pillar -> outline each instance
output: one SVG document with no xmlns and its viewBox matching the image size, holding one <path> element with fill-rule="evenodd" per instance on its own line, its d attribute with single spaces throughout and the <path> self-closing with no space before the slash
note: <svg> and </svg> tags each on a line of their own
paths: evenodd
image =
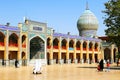
<svg viewBox="0 0 120 80">
<path fill-rule="evenodd" d="M 5 46 L 4 57 L 4 62 L 7 67 L 9 64 L 9 58 L 8 60 L 9 53 L 9 49 L 8 51 L 9 45 L 8 47 L 9 43 L 9 37 L 8 33 L 9 33 L 7 29 L 6 34 L 4 41 Z"/>
<path fill-rule="evenodd" d="M 66 61 L 69 65 L 70 62 L 69 57 L 69 39 L 68 37 L 67 43 L 66 47 L 67 45 L 67 52 L 66 57 Z"/>
<path fill-rule="evenodd" d="M 95 54 L 94 47 L 95 43 L 93 41 L 92 50 L 92 62 L 95 63 Z"/>
<path fill-rule="evenodd" d="M 98 53 L 98 60 L 99 62 L 102 58 L 104 61 L 104 49 L 101 45 L 99 41 L 97 49 L 98 51 L 97 55 Z M 100 48 L 101 46 L 101 50 Z"/>
<path fill-rule="evenodd" d="M 76 54 L 76 40 L 75 38 L 73 47 L 74 49 L 74 63 L 77 63 Z"/>
<path fill-rule="evenodd" d="M 17 60 L 19 61 L 20 65 L 22 64 L 21 53 L 22 55 L 21 50 L 21 44 L 22 46 L 21 39 L 22 41 L 21 36 L 21 32 L 18 38 L 18 47 Z"/>
<path fill-rule="evenodd" d="M 83 56 L 83 41 L 81 41 L 80 48 L 80 63 L 84 63 Z"/>
<path fill-rule="evenodd" d="M 58 62 L 61 64 L 63 64 L 63 60 L 61 58 L 61 37 L 60 37 L 58 45 L 59 49 L 58 56 Z"/>
<path fill-rule="evenodd" d="M 114 61 L 114 56 L 113 58 L 114 52 L 113 53 L 114 49 L 114 44 L 112 44 L 111 47 L 111 63 L 115 62 Z"/>
<path fill-rule="evenodd" d="M 86 54 L 87 56 L 86 57 L 87 61 L 85 62 L 89 63 L 90 59 L 89 61 L 89 41 L 87 41 L 87 47 L 86 45 L 87 50 Z"/>
<path fill-rule="evenodd" d="M 51 37 L 50 44 L 51 45 L 50 52 L 50 58 L 49 63 L 52 64 L 53 64 L 53 46 L 52 42 L 53 44 L 53 39 Z"/>
</svg>

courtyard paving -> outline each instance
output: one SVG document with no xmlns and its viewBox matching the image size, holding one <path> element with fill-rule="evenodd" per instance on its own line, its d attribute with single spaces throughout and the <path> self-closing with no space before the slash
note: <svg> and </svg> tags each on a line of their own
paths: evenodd
<svg viewBox="0 0 120 80">
<path fill-rule="evenodd" d="M 111 68 L 110 72 L 106 72 L 104 68 L 104 71 L 102 72 L 98 72 L 96 68 L 97 64 L 61 64 L 63 65 L 59 64 L 54 64 L 56 65 L 45 65 L 43 66 L 43 70 L 42 74 L 32 74 L 33 68 L 32 66 L 28 66 L 17 68 L 13 67 L 15 66 L 9 67 L 0 67 L 0 80 L 120 80 L 120 66 L 118 67 L 116 67 L 116 64 L 112 64 L 111 67 Z"/>
</svg>

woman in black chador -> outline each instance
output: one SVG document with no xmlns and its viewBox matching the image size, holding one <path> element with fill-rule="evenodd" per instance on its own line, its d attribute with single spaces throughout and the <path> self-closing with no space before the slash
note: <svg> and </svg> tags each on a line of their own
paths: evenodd
<svg viewBox="0 0 120 80">
<path fill-rule="evenodd" d="M 100 71 L 103 71 L 104 67 L 103 59 L 102 58 L 99 64 L 100 66 Z"/>
</svg>

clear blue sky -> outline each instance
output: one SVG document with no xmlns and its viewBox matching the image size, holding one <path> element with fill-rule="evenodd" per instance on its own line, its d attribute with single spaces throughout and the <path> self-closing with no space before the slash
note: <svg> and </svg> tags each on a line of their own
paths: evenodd
<svg viewBox="0 0 120 80">
<path fill-rule="evenodd" d="M 108 1 L 109 0 L 0 0 L 0 24 L 7 24 L 5 23 L 10 22 L 10 25 L 13 26 L 18 26 L 16 25 L 20 22 L 23 22 L 23 17 L 25 16 L 32 20 L 39 21 L 39 22 L 43 22 L 47 23 L 48 27 L 54 28 L 56 32 L 65 33 L 70 32 L 70 34 L 77 35 L 79 34 L 77 28 L 77 21 L 80 16 L 84 11 L 86 7 L 86 2 L 88 2 L 89 8 L 95 15 L 98 19 L 99 23 L 99 27 L 97 33 L 98 36 L 104 36 L 104 31 L 106 28 L 104 24 L 103 23 L 103 18 L 105 14 L 101 11 L 105 9 L 104 4 L 104 3 Z"/>
</svg>

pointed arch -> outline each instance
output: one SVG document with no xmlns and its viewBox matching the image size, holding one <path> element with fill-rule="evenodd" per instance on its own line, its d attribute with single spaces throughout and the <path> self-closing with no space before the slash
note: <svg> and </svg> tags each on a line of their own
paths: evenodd
<svg viewBox="0 0 120 80">
<path fill-rule="evenodd" d="M 1 31 L 0 33 L 0 46 L 4 46 L 4 40 L 5 36 Z"/>
<path fill-rule="evenodd" d="M 89 50 L 92 51 L 92 49 L 93 43 L 91 41 L 89 44 Z"/>
<path fill-rule="evenodd" d="M 59 41 L 58 38 L 55 38 L 53 41 L 53 47 L 54 49 L 58 49 L 59 47 L 58 48 L 59 44 L 58 46 Z"/>
<path fill-rule="evenodd" d="M 61 47 L 62 45 L 62 49 L 66 49 L 67 40 L 65 39 L 64 39 L 60 42 L 62 43 Z"/>
<path fill-rule="evenodd" d="M 81 43 L 82 42 L 78 41 L 76 43 L 76 49 L 79 50 L 80 50 L 80 47 Z"/>
<path fill-rule="evenodd" d="M 9 46 L 19 47 L 18 46 L 18 38 L 17 34 L 13 33 L 9 36 Z"/>
<path fill-rule="evenodd" d="M 45 46 L 44 48 L 45 44 L 44 40 L 39 37 L 40 36 L 36 36 L 34 37 L 30 40 L 30 59 L 44 59 L 45 57 Z"/>
<path fill-rule="evenodd" d="M 83 50 L 88 50 L 86 49 L 87 47 L 87 42 L 85 40 L 83 43 Z"/>
<path fill-rule="evenodd" d="M 47 39 L 47 48 L 50 49 L 51 47 L 51 43 L 50 45 L 51 39 L 49 36 Z"/>
</svg>

